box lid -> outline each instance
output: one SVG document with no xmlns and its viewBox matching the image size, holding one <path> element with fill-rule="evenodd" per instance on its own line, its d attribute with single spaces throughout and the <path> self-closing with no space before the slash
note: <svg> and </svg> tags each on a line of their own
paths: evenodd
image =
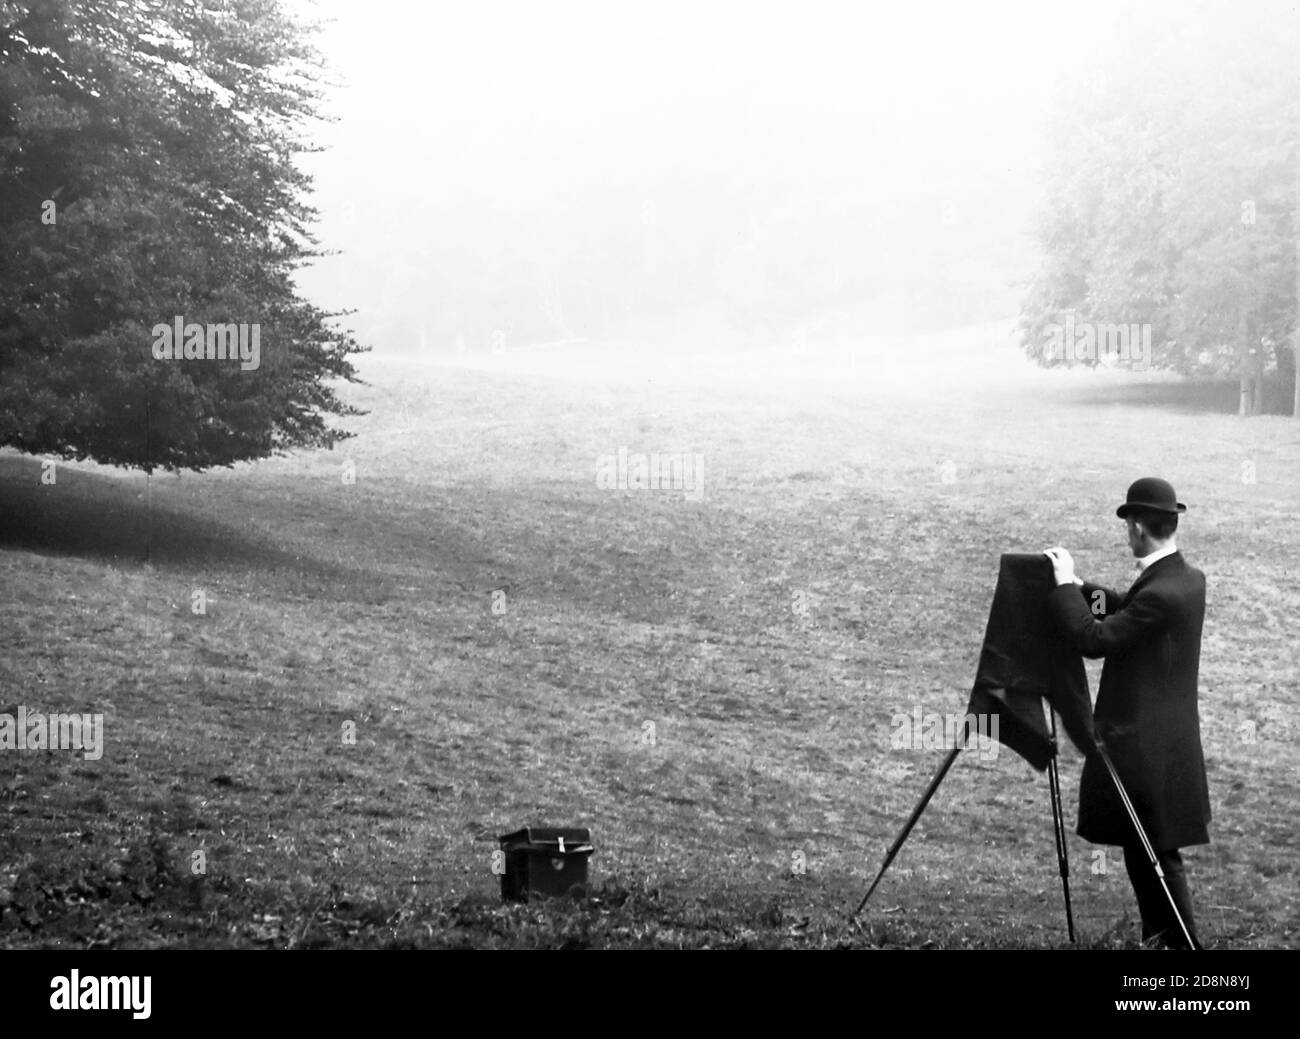
<svg viewBox="0 0 1300 1039">
<path fill-rule="evenodd" d="M 530 850 L 552 855 L 589 854 L 594 851 L 588 828 L 529 826 L 514 832 L 500 836 L 499 840 L 504 850 Z"/>
</svg>

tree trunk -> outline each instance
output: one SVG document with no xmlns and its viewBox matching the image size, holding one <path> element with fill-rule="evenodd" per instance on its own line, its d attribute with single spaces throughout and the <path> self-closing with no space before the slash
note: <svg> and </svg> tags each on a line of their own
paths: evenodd
<svg viewBox="0 0 1300 1039">
<path fill-rule="evenodd" d="M 1277 367 L 1280 390 L 1282 395 L 1279 399 L 1280 413 L 1285 415 L 1285 396 L 1287 384 L 1291 384 L 1296 387 L 1296 404 L 1300 406 L 1300 385 L 1296 385 L 1297 349 L 1293 346 L 1280 346 L 1276 349 Z M 1300 418 L 1300 410 L 1295 415 Z"/>
<path fill-rule="evenodd" d="M 1239 416 L 1246 417 L 1258 414 L 1262 401 L 1262 384 L 1263 366 L 1259 351 L 1259 339 L 1253 317 L 1248 314 L 1243 314 L 1240 322 L 1243 352 L 1238 370 L 1239 374 L 1240 395 Z"/>
</svg>

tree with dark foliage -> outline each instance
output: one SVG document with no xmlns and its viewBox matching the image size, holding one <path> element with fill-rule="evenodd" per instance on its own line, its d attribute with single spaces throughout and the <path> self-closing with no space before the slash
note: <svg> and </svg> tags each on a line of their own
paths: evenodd
<svg viewBox="0 0 1300 1039">
<path fill-rule="evenodd" d="M 311 28 L 292 20 L 277 0 L 38 0 L 28 3 L 0 2 L 0 444 L 31 452 L 152 470 L 200 469 L 260 458 L 294 447 L 321 446 L 351 435 L 328 427 L 325 416 L 357 413 L 336 396 L 331 380 L 357 380 L 348 356 L 364 349 L 325 312 L 296 295 L 292 273 L 319 252 L 309 229 L 317 213 L 305 200 L 311 181 L 294 165 L 295 154 L 311 150 L 305 129 L 317 116 L 321 63 L 309 42 Z M 256 325 L 261 350 L 256 365 L 191 354 L 191 359 L 158 358 L 161 328 L 179 320 L 186 330 Z"/>
</svg>

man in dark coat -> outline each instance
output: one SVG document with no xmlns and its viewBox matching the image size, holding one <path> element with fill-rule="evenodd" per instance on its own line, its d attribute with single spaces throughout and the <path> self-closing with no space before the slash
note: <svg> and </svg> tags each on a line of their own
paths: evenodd
<svg viewBox="0 0 1300 1039">
<path fill-rule="evenodd" d="M 1105 746 L 1156 851 L 1171 894 L 1190 933 L 1195 938 L 1189 893 L 1179 848 L 1208 843 L 1209 795 L 1199 730 L 1198 669 L 1206 590 L 1205 574 L 1188 564 L 1175 545 L 1178 515 L 1185 510 L 1168 482 L 1154 477 L 1133 482 L 1117 515 L 1125 520 L 1139 574 L 1125 596 L 1076 578 L 1070 554 L 1061 548 L 1048 550 L 1057 584 L 1049 599 L 1050 609 L 1073 645 L 1087 658 L 1106 658 L 1094 711 L 1097 736 Z M 1099 756 L 1086 759 L 1080 786 L 1079 836 L 1095 843 L 1124 846 L 1126 867 L 1138 901 L 1144 937 L 1175 945 L 1186 945 L 1155 874 Z"/>
</svg>

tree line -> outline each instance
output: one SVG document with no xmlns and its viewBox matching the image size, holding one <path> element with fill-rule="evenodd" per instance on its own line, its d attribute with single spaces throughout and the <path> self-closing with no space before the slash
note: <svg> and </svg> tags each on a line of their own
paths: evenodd
<svg viewBox="0 0 1300 1039">
<path fill-rule="evenodd" d="M 1190 2 L 1175 20 L 1139 22 L 1109 56 L 1086 55 L 1076 64 L 1087 71 L 1060 95 L 1051 132 L 1046 202 L 1034 225 L 1043 259 L 1026 295 L 1020 321 L 1025 352 L 1045 365 L 1103 363 L 1118 344 L 1118 330 L 1140 329 L 1150 338 L 1150 365 L 1193 375 L 1236 378 L 1243 416 L 1260 412 L 1267 377 L 1283 384 L 1300 418 L 1300 382 L 1297 378 L 1297 250 L 1300 245 L 1300 83 L 1293 70 L 1300 39 L 1296 12 L 1271 2 L 1243 8 Z"/>
</svg>

